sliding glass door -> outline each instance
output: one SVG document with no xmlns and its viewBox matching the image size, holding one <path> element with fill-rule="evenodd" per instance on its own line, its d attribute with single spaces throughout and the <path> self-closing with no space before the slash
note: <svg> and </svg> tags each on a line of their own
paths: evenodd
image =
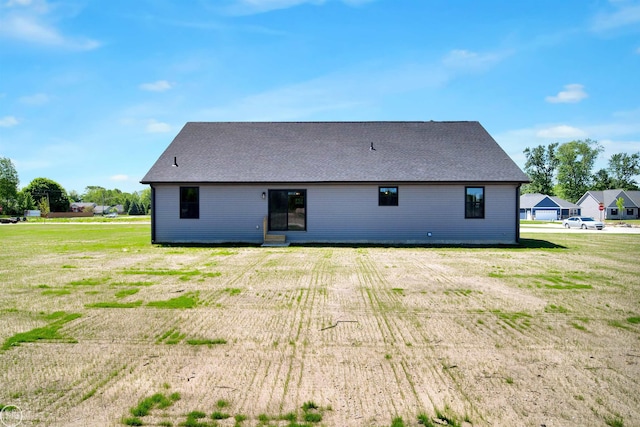
<svg viewBox="0 0 640 427">
<path fill-rule="evenodd" d="M 269 231 L 302 231 L 306 230 L 306 190 L 269 190 Z"/>
</svg>

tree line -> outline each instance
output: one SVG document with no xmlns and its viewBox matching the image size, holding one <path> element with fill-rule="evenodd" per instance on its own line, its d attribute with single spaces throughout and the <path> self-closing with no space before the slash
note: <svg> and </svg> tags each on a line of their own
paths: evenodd
<svg viewBox="0 0 640 427">
<path fill-rule="evenodd" d="M 625 153 L 614 154 L 609 158 L 607 167 L 593 173 L 594 166 L 598 156 L 602 153 L 603 147 L 596 141 L 588 139 L 568 142 L 561 144 L 557 142 L 532 148 L 527 147 L 524 151 L 526 158 L 525 171 L 532 182 L 522 187 L 522 193 L 538 193 L 558 196 L 573 203 L 577 202 L 584 193 L 590 190 L 605 190 L 610 189 L 639 190 L 638 184 L 635 180 L 636 176 L 640 175 L 640 153 L 629 154 Z"/>
<path fill-rule="evenodd" d="M 94 203 L 100 206 L 112 206 L 121 205 L 124 211 L 130 215 L 143 215 L 150 213 L 151 203 L 151 192 L 149 188 L 139 192 L 127 193 L 117 189 L 108 189 L 98 186 L 87 186 L 82 194 L 74 190 L 67 192 L 59 183 L 47 178 L 35 178 L 27 186 L 20 190 L 18 174 L 10 158 L 0 157 L 0 200 L 1 214 L 22 216 L 26 210 L 39 210 L 44 214 L 51 212 L 66 212 L 70 210 L 71 204 L 75 202 Z"/>
</svg>

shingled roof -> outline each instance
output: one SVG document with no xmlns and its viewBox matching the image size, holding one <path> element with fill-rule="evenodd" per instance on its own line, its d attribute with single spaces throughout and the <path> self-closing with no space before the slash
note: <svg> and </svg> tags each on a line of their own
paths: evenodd
<svg viewBox="0 0 640 427">
<path fill-rule="evenodd" d="M 478 122 L 431 122 L 188 122 L 140 182 L 145 184 L 160 183 L 265 183 L 396 182 L 483 182 L 529 182 L 528 178 Z"/>
</svg>

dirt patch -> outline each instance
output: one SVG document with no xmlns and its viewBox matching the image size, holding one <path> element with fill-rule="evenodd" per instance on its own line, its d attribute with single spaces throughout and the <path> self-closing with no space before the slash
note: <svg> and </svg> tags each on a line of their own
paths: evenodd
<svg viewBox="0 0 640 427">
<path fill-rule="evenodd" d="M 89 287 L 76 286 L 70 295 L 42 295 L 41 289 L 24 285 L 31 282 L 26 266 L 1 297 L 3 306 L 13 310 L 0 313 L 1 339 L 44 323 L 32 313 L 62 310 L 83 314 L 60 331 L 78 343 L 35 342 L 0 353 L 0 403 L 18 405 L 24 412 L 25 425 L 120 425 L 136 402 L 155 393 L 179 393 L 181 398 L 167 409 L 155 409 L 142 420 L 149 424 L 182 424 L 190 411 L 205 411 L 209 424 L 217 402 L 224 399 L 230 419 L 215 421 L 222 426 L 234 426 L 236 415 L 247 417 L 239 426 L 288 425 L 282 416 L 293 411 L 301 424 L 304 420 L 303 403 L 316 402 L 324 426 L 389 426 L 393 418 L 401 416 L 406 425 L 417 426 L 420 414 L 434 420 L 447 413 L 461 425 L 484 426 L 509 425 L 546 426 L 602 425 L 619 419 L 629 426 L 639 419 L 640 327 L 626 319 L 640 313 L 637 253 L 608 257 L 591 252 L 587 241 L 559 242 L 567 249 L 351 248 L 235 248 L 226 252 L 204 248 L 151 248 L 121 257 L 114 254 L 73 259 L 74 269 L 60 269 L 61 258 L 49 262 L 57 267 L 33 272 L 36 281 L 66 290 L 71 277 L 99 275 L 109 279 Z M 134 308 L 86 308 L 86 304 L 112 300 L 124 282 L 147 282 L 138 292 L 117 301 L 143 301 Z M 149 301 L 167 300 L 183 294 L 197 295 L 198 305 L 190 309 L 157 309 L 146 305 Z M 187 341 L 213 342 L 226 341 L 215 345 L 191 345 Z M 154 274 L 168 269 L 196 274 Z M 35 260 L 26 259 L 23 265 L 32 267 Z M 588 261 L 574 269 L 576 260 Z"/>
</svg>

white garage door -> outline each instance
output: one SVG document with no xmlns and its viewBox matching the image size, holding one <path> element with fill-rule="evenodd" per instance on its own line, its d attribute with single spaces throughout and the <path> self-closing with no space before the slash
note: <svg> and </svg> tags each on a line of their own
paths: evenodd
<svg viewBox="0 0 640 427">
<path fill-rule="evenodd" d="M 535 219 L 538 220 L 557 220 L 557 211 L 555 210 L 536 210 L 535 213 Z"/>
</svg>

